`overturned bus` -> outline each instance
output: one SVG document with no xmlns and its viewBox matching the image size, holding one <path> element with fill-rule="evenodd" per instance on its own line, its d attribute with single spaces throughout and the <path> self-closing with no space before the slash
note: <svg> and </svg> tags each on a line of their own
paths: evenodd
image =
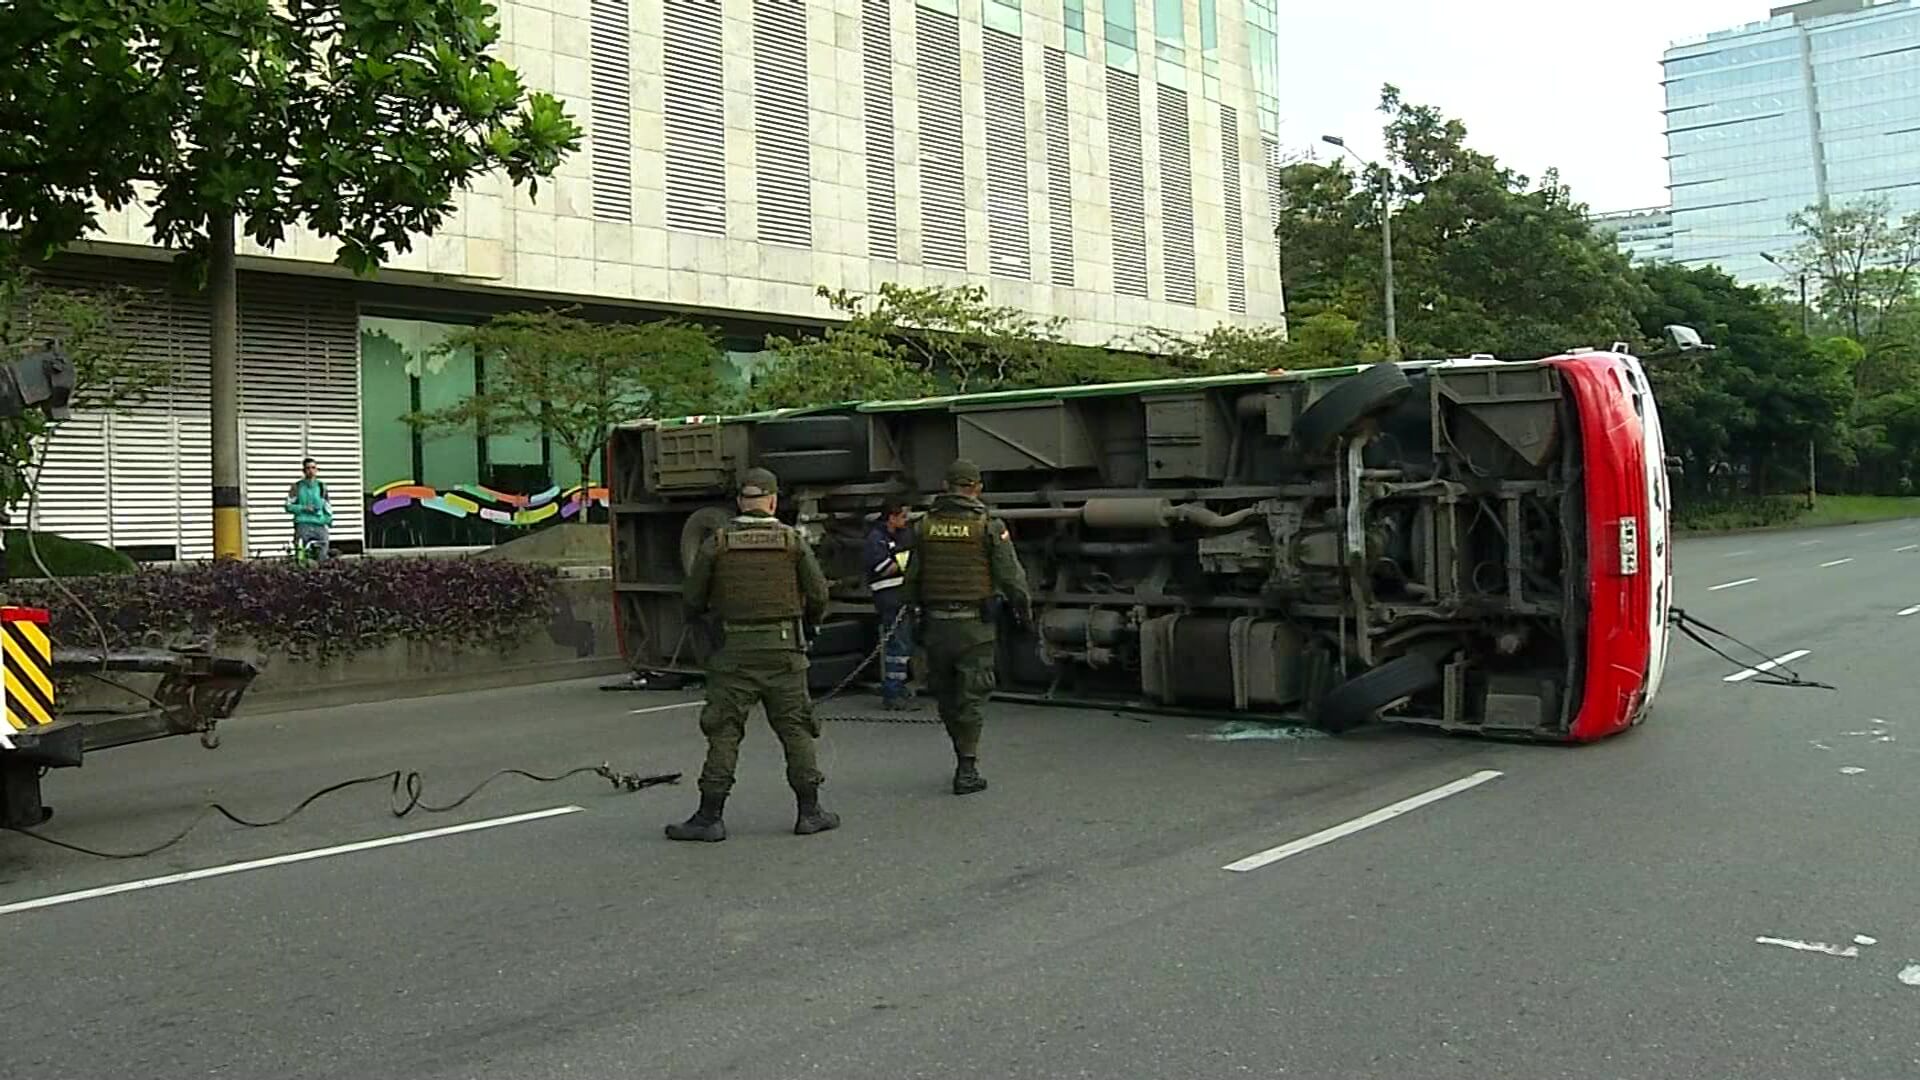
<svg viewBox="0 0 1920 1080">
<path fill-rule="evenodd" d="M 1378 717 L 1500 736 L 1583 743 L 1640 723 L 1659 688 L 1667 648 L 1670 581 L 1665 458 L 1658 415 L 1639 361 L 1619 347 L 1512 363 L 1488 357 L 989 393 L 637 424 L 617 431 L 610 447 L 616 601 L 624 651 L 638 669 L 696 673 L 714 642 L 681 608 L 679 584 L 700 542 L 730 517 L 735 483 L 747 467 L 769 467 L 783 482 L 779 516 L 805 530 L 833 583 L 833 612 L 812 643 L 814 686 L 838 686 L 869 660 L 878 633 L 860 561 L 862 537 L 889 498 L 925 508 L 955 456 L 975 460 L 986 478 L 986 502 L 1008 526 L 1035 595 L 1031 627 L 1003 626 L 999 657 L 1000 695 L 1021 700 L 1273 716 L 1341 732 Z"/>
</svg>

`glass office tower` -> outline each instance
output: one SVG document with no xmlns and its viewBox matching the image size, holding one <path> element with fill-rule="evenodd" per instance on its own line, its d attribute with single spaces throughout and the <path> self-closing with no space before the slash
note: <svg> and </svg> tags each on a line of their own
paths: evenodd
<svg viewBox="0 0 1920 1080">
<path fill-rule="evenodd" d="M 1788 218 L 1812 204 L 1847 205 L 1868 197 L 1885 197 L 1899 214 L 1920 210 L 1920 9 L 1910 0 L 1815 0 L 1773 10 L 1771 19 L 1677 44 L 1664 57 L 1674 260 L 1687 265 L 1717 264 L 1745 282 L 1778 284 L 1786 275 L 1762 256 L 1763 252 L 1782 259 L 1798 240 Z"/>
</svg>

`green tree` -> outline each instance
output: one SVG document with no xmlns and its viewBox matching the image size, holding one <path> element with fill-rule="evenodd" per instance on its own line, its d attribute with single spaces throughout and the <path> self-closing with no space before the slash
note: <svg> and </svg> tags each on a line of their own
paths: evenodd
<svg viewBox="0 0 1920 1080">
<path fill-rule="evenodd" d="M 1912 300 L 1920 267 L 1920 212 L 1896 220 L 1886 197 L 1874 197 L 1843 207 L 1813 206 L 1794 215 L 1791 222 L 1803 238 L 1794 253 L 1795 262 L 1817 285 L 1817 303 L 1824 313 L 1839 320 L 1852 339 L 1867 343 L 1878 331 L 1883 321 Z"/>
<path fill-rule="evenodd" d="M 1803 464 L 1809 442 L 1829 456 L 1844 457 L 1848 451 L 1847 419 L 1852 399 L 1849 368 L 1843 354 L 1809 341 L 1761 289 L 1741 285 L 1717 268 L 1690 268 L 1658 263 L 1641 271 L 1646 290 L 1637 313 L 1638 328 L 1648 343 L 1659 341 L 1665 325 L 1690 325 L 1716 345 L 1716 349 L 1655 358 L 1647 362 L 1671 452 L 1687 460 L 1688 485 L 1701 494 L 1710 471 L 1719 462 L 1744 464 L 1755 494 L 1805 480 Z"/>
<path fill-rule="evenodd" d="M 0 266 L 0 363 L 10 363 L 49 342 L 57 342 L 75 367 L 75 386 L 69 403 L 74 412 L 109 413 L 144 404 L 157 392 L 171 384 L 176 374 L 171 364 L 134 355 L 127 315 L 138 298 L 137 291 L 124 288 L 84 292 L 51 286 L 30 271 Z M 53 434 L 44 415 L 34 411 L 23 417 L 0 421 L 0 507 L 12 510 L 25 495 L 28 477 L 22 465 L 32 460 Z"/>
<path fill-rule="evenodd" d="M 755 378 L 748 400 L 757 408 L 813 406 L 865 399 L 912 397 L 938 392 L 960 393 L 1144 377 L 1166 372 L 1164 362 L 1076 344 L 1066 338 L 1064 318 L 1038 318 L 1018 308 L 989 304 L 986 289 L 977 286 L 909 288 L 887 283 L 871 296 L 821 288 L 816 291 L 842 319 L 816 336 L 797 338 L 774 336 L 767 343 L 775 358 Z"/>
<path fill-rule="evenodd" d="M 455 208 L 453 195 L 495 169 L 532 191 L 580 141 L 581 131 L 551 95 L 526 93 L 516 73 L 489 53 L 499 36 L 495 7 L 479 0 L 13 0 L 0 24 L 0 99 L 9 105 L 0 132 L 0 228 L 14 230 L 28 255 L 43 256 L 82 237 L 95 223 L 93 204 L 117 209 L 138 200 L 149 208 L 155 242 L 185 251 L 186 266 L 207 281 L 213 313 L 212 377 L 216 543 L 221 555 L 239 557 L 235 229 L 270 247 L 300 226 L 336 242 L 338 263 L 361 274 L 373 271 L 391 252 L 409 250 L 412 236 L 434 231 Z"/>
<path fill-rule="evenodd" d="M 1638 280 L 1610 240 L 1594 235 L 1581 206 L 1551 171 L 1537 184 L 1468 145 L 1466 125 L 1430 106 L 1407 103 L 1397 89 L 1387 85 L 1380 100 L 1388 160 L 1362 185 L 1343 162 L 1295 164 L 1282 171 L 1278 241 L 1295 319 L 1334 313 L 1359 326 L 1359 336 L 1376 355 L 1384 355 L 1381 247 L 1382 183 L 1393 208 L 1396 302 L 1402 355 L 1413 357 L 1491 353 L 1511 357 L 1535 357 L 1582 345 L 1604 345 L 1629 334 L 1642 296 Z"/>
<path fill-rule="evenodd" d="M 1139 378 L 1206 376 L 1248 372 L 1306 370 L 1384 359 L 1381 349 L 1361 343 L 1359 324 L 1335 310 L 1294 318 L 1285 329 L 1278 326 L 1243 327 L 1224 323 L 1196 338 L 1158 330 L 1139 335 L 1129 344 L 1130 355 L 1138 358 Z"/>
<path fill-rule="evenodd" d="M 636 420 L 724 412 L 734 404 L 720 372 L 721 356 L 713 330 L 678 322 L 606 323 L 586 320 L 569 313 L 511 313 L 450 334 L 436 349 L 471 354 L 484 366 L 485 388 L 444 409 L 409 415 L 409 422 L 424 430 L 476 432 L 482 436 L 536 430 L 557 441 L 580 467 L 583 484 L 591 481 L 594 465 L 615 425 Z"/>
</svg>

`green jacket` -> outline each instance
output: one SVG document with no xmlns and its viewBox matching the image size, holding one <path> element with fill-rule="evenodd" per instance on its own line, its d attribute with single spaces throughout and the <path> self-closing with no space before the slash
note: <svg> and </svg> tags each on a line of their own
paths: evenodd
<svg viewBox="0 0 1920 1080">
<path fill-rule="evenodd" d="M 296 525 L 328 527 L 334 521 L 324 481 L 303 479 L 289 487 L 285 510 L 293 516 Z"/>
<path fill-rule="evenodd" d="M 829 584 L 811 546 L 802 542 L 797 567 L 798 583 L 803 602 L 803 621 L 817 625 L 824 618 L 830 601 Z M 698 618 L 710 613 L 714 569 L 718 545 L 715 538 L 710 536 L 700 546 L 683 586 L 682 595 L 687 609 Z M 770 626 L 763 629 L 738 629 L 727 634 L 726 649 L 732 652 L 766 650 L 805 651 L 805 644 L 792 626 Z M 733 520 L 737 524 L 776 520 L 770 514 L 751 512 L 737 515 Z"/>
<path fill-rule="evenodd" d="M 1030 618 L 1032 601 L 1029 583 L 1003 522 L 990 518 L 990 526 L 985 533 L 990 574 L 994 590 L 1019 613 Z M 923 564 L 922 558 L 916 557 L 909 562 L 901 590 L 904 604 L 915 605 L 922 604 L 919 569 Z M 978 500 L 955 494 L 945 493 L 938 496 L 933 504 L 936 511 L 944 508 L 976 513 L 987 512 L 985 504 Z M 924 551 L 924 540 L 918 536 L 920 526 L 915 526 L 915 545 Z"/>
</svg>

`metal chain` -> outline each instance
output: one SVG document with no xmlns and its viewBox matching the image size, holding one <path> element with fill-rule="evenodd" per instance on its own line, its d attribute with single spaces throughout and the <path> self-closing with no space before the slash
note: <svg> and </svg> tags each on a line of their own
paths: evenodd
<svg viewBox="0 0 1920 1080">
<path fill-rule="evenodd" d="M 855 679 L 873 663 L 884 656 L 885 651 L 895 632 L 908 613 L 908 609 L 903 605 L 896 613 L 892 621 L 882 628 L 877 645 L 855 668 L 827 693 L 813 702 L 815 708 L 835 699 L 848 690 Z M 939 724 L 943 722 L 937 717 L 906 715 L 837 715 L 823 716 L 816 713 L 814 719 L 819 722 L 890 724 Z"/>
</svg>

